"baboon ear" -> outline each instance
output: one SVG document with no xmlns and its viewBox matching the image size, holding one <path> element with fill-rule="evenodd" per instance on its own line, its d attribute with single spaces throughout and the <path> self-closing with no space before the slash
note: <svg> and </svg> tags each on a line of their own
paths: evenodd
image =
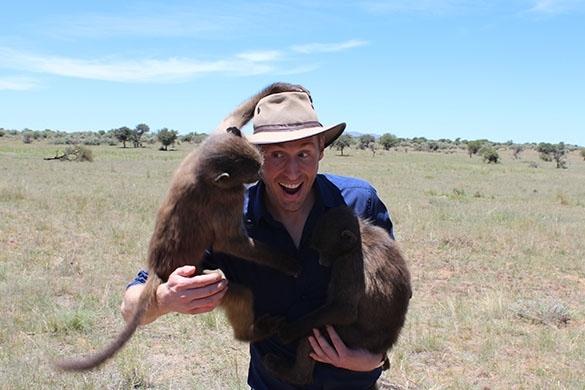
<svg viewBox="0 0 585 390">
<path fill-rule="evenodd" d="M 243 136 L 242 135 L 240 129 L 239 129 L 236 127 L 230 127 L 226 129 L 227 134 L 228 133 L 231 133 L 239 137 Z"/>
<path fill-rule="evenodd" d="M 341 238 L 345 241 L 352 244 L 356 242 L 357 242 L 357 236 L 351 231 L 346 229 L 341 232 Z"/>
<path fill-rule="evenodd" d="M 217 183 L 225 182 L 225 181 L 229 180 L 230 176 L 230 174 L 226 172 L 224 172 L 220 174 L 213 180 Z"/>
</svg>

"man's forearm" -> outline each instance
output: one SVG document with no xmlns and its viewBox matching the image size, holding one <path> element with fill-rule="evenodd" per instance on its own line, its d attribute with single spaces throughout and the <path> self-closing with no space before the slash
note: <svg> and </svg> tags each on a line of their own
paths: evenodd
<svg viewBox="0 0 585 390">
<path fill-rule="evenodd" d="M 144 288 L 145 284 L 138 284 L 130 287 L 126 290 L 121 307 L 121 311 L 122 315 L 126 322 L 128 322 L 135 310 L 135 308 L 139 301 L 140 296 Z M 167 312 L 163 310 L 157 305 L 151 305 L 144 315 L 140 325 L 144 325 L 152 322 L 161 316 L 167 313 Z"/>
</svg>

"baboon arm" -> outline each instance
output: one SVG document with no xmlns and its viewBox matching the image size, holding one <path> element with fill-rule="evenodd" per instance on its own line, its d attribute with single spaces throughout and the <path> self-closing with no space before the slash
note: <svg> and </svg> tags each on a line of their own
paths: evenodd
<svg viewBox="0 0 585 390">
<path fill-rule="evenodd" d="M 239 236 L 227 238 L 223 242 L 214 244 L 214 250 L 232 255 L 263 265 L 268 266 L 289 275 L 296 276 L 300 273 L 300 266 L 298 260 L 295 258 L 275 251 L 266 245 L 249 237 L 238 235 Z"/>
<path fill-rule="evenodd" d="M 357 308 L 350 305 L 332 304 L 326 304 L 298 320 L 289 324 L 283 325 L 279 331 L 279 335 L 282 340 L 288 343 L 303 337 L 309 334 L 313 328 L 318 328 L 327 325 L 344 325 L 354 323 L 357 319 Z"/>
</svg>

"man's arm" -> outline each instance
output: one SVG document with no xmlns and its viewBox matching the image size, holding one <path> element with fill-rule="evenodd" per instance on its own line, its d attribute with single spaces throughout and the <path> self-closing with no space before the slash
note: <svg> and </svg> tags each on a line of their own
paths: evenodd
<svg viewBox="0 0 585 390">
<path fill-rule="evenodd" d="M 385 362 L 385 354 L 375 354 L 362 349 L 351 349 L 346 346 L 336 332 L 333 327 L 328 325 L 326 328 L 328 337 L 326 337 L 317 329 L 313 329 L 313 335 L 309 336 L 309 342 L 313 350 L 310 354 L 311 358 L 317 361 L 353 371 L 371 371 L 379 367 L 382 367 Z"/>
<path fill-rule="evenodd" d="M 188 314 L 197 314 L 211 311 L 218 306 L 227 290 L 228 282 L 224 275 L 218 271 L 203 275 L 196 275 L 196 270 L 194 266 L 183 266 L 174 271 L 169 277 L 168 281 L 160 285 L 157 290 L 156 303 L 145 314 L 142 321 L 142 325 L 150 323 L 159 317 L 170 312 L 176 312 Z M 124 318 L 127 322 L 131 316 L 144 288 L 144 284 L 140 283 L 129 286 L 124 294 L 121 311 Z"/>
</svg>

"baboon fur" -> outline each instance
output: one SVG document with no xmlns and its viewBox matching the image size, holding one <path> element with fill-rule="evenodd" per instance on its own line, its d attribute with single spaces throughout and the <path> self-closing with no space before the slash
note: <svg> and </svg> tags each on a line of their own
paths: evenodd
<svg viewBox="0 0 585 390">
<path fill-rule="evenodd" d="M 410 275 L 405 262 L 395 242 L 384 229 L 355 216 L 352 209 L 346 206 L 330 209 L 317 223 L 312 236 L 312 246 L 319 252 L 321 265 L 331 267 L 331 278 L 328 286 L 327 299 L 324 305 L 293 323 L 282 325 L 279 331 L 280 338 L 286 343 L 300 339 L 295 361 L 293 365 L 277 355 L 271 354 L 265 356 L 264 363 L 274 374 L 286 381 L 297 384 L 311 383 L 315 361 L 308 356 L 312 349 L 307 338 L 312 329 L 332 325 L 344 343 L 350 348 L 364 349 L 376 354 L 388 352 L 396 341 L 403 326 L 411 294 Z"/>
<path fill-rule="evenodd" d="M 168 192 L 158 211 L 154 231 L 151 237 L 147 259 L 149 275 L 134 312 L 122 332 L 102 350 L 88 356 L 61 360 L 55 363 L 57 368 L 69 371 L 82 371 L 97 367 L 113 356 L 133 335 L 150 306 L 156 303 L 156 292 L 159 285 L 167 280 L 171 273 L 179 267 L 186 265 L 193 265 L 199 268 L 205 250 L 211 248 L 216 252 L 222 252 L 277 269 L 295 277 L 301 271 L 297 259 L 275 253 L 266 246 L 248 237 L 243 225 L 242 210 L 245 189 L 244 184 L 257 181 L 263 160 L 257 148 L 244 138 L 239 130 L 251 119 L 256 105 L 260 99 L 271 94 L 290 91 L 307 91 L 300 86 L 284 83 L 275 83 L 267 87 L 237 107 L 203 143 L 183 160 L 174 175 Z M 246 341 L 255 340 L 268 336 L 262 330 L 254 326 L 253 299 L 251 291 L 243 286 L 231 283 L 221 303 L 234 330 L 235 338 Z M 270 324 L 270 319 L 265 319 L 263 323 Z"/>
</svg>

